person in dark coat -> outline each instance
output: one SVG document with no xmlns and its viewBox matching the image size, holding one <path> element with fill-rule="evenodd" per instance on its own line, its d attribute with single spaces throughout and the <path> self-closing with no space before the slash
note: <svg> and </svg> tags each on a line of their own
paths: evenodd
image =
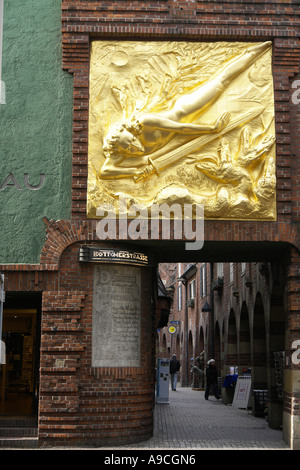
<svg viewBox="0 0 300 470">
<path fill-rule="evenodd" d="M 215 397 L 218 399 L 220 398 L 219 394 L 218 385 L 218 375 L 216 366 L 215 361 L 216 360 L 212 359 L 207 362 L 206 376 L 205 400 L 208 400 L 210 389 L 212 385 L 213 388 Z"/>
<path fill-rule="evenodd" d="M 171 382 L 171 386 L 173 391 L 176 391 L 177 379 L 177 374 L 180 369 L 180 362 L 176 357 L 176 355 L 173 355 L 172 359 L 170 361 L 170 366 Z"/>
</svg>

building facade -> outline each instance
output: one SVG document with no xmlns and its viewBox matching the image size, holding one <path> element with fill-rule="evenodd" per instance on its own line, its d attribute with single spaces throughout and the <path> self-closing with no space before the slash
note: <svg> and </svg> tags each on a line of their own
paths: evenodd
<svg viewBox="0 0 300 470">
<path fill-rule="evenodd" d="M 174 298 L 169 318 L 169 325 L 175 326 L 175 332 L 166 327 L 158 330 L 157 349 L 157 356 L 170 358 L 175 353 L 181 363 L 181 386 L 193 386 L 197 390 L 205 388 L 205 374 L 207 363 L 211 358 L 215 359 L 219 375 L 219 384 L 224 404 L 232 403 L 235 389 L 231 381 L 227 385 L 226 378 L 236 375 L 251 375 L 251 393 L 249 405 L 254 415 L 261 416 L 255 408 L 256 403 L 255 390 L 265 391 L 265 406 L 268 410 L 268 422 L 271 427 L 281 429 L 287 413 L 284 397 L 284 380 L 289 380 L 285 373 L 285 341 L 289 333 L 285 313 L 284 271 L 277 263 L 190 263 L 188 264 L 166 264 L 161 266 L 161 275 L 165 283 L 166 290 Z M 204 353 L 201 367 L 204 377 L 192 371 L 195 366 L 199 368 L 199 358 Z"/>
<path fill-rule="evenodd" d="M 238 285 L 224 291 L 217 283 L 214 295 L 214 351 L 223 375 L 227 366 L 252 364 L 258 385 L 262 382 L 265 355 L 259 358 L 264 338 L 268 347 L 265 360 L 271 361 L 271 352 L 285 351 L 285 374 L 282 406 L 273 400 L 273 407 L 283 406 L 284 439 L 294 448 L 299 448 L 300 436 L 299 407 L 299 285 L 300 269 L 299 246 L 299 10 L 294 0 L 249 2 L 167 0 L 127 1 L 31 0 L 4 2 L 1 82 L 5 85 L 5 102 L 1 97 L 1 232 L 0 269 L 3 274 L 5 297 L 3 305 L 2 340 L 7 353 L 1 357 L 1 404 L 4 416 L 9 412 L 9 401 L 28 393 L 30 410 L 37 418 L 39 446 L 68 445 L 99 446 L 145 440 L 153 433 L 156 328 L 166 325 L 168 306 L 156 280 L 158 263 L 197 263 L 214 263 L 214 281 L 216 263 L 246 263 L 246 271 L 251 268 L 252 287 L 245 284 L 246 275 L 235 279 Z M 202 249 L 187 249 L 188 232 L 178 236 L 176 220 L 170 220 L 170 232 L 166 234 L 160 224 L 152 230 L 141 220 L 115 214 L 112 202 L 119 200 L 151 207 L 157 199 L 165 203 L 206 201 Z M 117 120 L 150 109 L 150 114 L 121 127 L 124 135 L 138 136 L 116 151 L 113 140 L 103 138 Z M 207 347 L 207 315 L 190 306 L 202 321 L 203 333 L 197 319 L 190 327 L 195 353 Z M 156 156 L 156 146 L 172 130 L 181 131 L 175 146 Z M 208 109 L 207 121 L 179 121 L 187 111 L 201 114 L 212 101 L 215 108 Z M 196 130 L 207 135 L 192 148 L 190 135 Z M 205 94 L 186 99 L 204 83 L 208 83 Z M 156 162 L 145 159 L 146 148 L 151 147 Z M 176 111 L 166 116 L 169 99 Z M 219 82 L 207 82 L 213 70 Z M 228 85 L 239 74 L 237 89 Z M 222 139 L 224 131 L 231 133 L 228 143 Z M 194 240 L 198 221 L 192 218 Z M 108 203 L 111 219 L 103 217 Z M 159 128 L 143 134 L 146 127 Z M 229 265 L 223 264 L 225 280 Z M 274 388 L 273 379 L 268 379 L 268 387 Z M 134 157 L 134 166 L 128 157 L 131 151 Z M 268 276 L 258 270 L 267 268 Z"/>
</svg>

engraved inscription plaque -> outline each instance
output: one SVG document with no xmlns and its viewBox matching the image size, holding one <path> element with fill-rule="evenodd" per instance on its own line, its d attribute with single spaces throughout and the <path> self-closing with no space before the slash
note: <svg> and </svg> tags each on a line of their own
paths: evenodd
<svg viewBox="0 0 300 470">
<path fill-rule="evenodd" d="M 103 265 L 94 267 L 93 321 L 92 337 L 92 367 L 135 367 L 140 366 L 140 268 L 128 266 L 122 266 Z"/>
</svg>

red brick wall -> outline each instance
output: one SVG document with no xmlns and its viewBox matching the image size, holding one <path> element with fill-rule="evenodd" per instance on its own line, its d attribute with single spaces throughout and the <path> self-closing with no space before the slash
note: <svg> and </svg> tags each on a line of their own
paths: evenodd
<svg viewBox="0 0 300 470">
<path fill-rule="evenodd" d="M 291 144 L 291 160 L 292 182 L 291 188 L 292 208 L 292 219 L 294 222 L 299 224 L 300 220 L 300 190 L 299 185 L 297 182 L 300 172 L 300 142 L 299 138 L 300 120 L 300 103 L 298 102 L 299 98 L 299 91 L 293 98 L 293 94 L 300 89 L 300 73 L 290 79 L 290 91 L 289 89 L 290 101 L 289 105 L 290 113 Z M 295 103 L 295 98 L 297 99 Z"/>
<path fill-rule="evenodd" d="M 206 2 L 198 1 L 153 0 L 147 1 L 90 1 L 82 2 L 66 0 L 62 2 L 62 21 L 63 67 L 74 75 L 73 179 L 72 206 L 72 218 L 84 220 L 86 211 L 88 128 L 88 92 L 89 48 L 90 40 L 95 38 L 108 39 L 138 39 L 153 40 L 157 39 L 180 40 L 238 40 L 253 41 L 272 40 L 274 47 L 273 71 L 274 75 L 277 146 L 277 196 L 278 218 L 277 223 L 219 222 L 207 221 L 205 228 L 205 240 L 251 240 L 288 241 L 299 246 L 299 235 L 297 227 L 290 223 L 298 220 L 291 216 L 299 212 L 298 187 L 294 174 L 295 164 L 292 154 L 297 148 L 292 139 L 295 132 L 295 122 L 290 120 L 290 115 L 298 112 L 290 102 L 290 83 L 299 71 L 300 44 L 298 33 L 296 7 L 293 1 L 277 2 L 213 1 Z"/>
<path fill-rule="evenodd" d="M 295 2 L 291 0 L 272 2 L 258 0 L 254 2 L 219 0 L 202 1 L 148 0 L 88 1 L 62 0 L 62 67 L 74 76 L 72 191 L 72 221 L 46 221 L 47 236 L 39 266 L 22 265 L 0 266 L 6 275 L 5 282 L 6 290 L 43 292 L 40 416 L 39 430 L 41 442 L 46 445 L 88 441 L 90 445 L 101 442 L 116 444 L 118 440 L 143 439 L 149 437 L 152 431 L 153 379 L 154 336 L 149 287 L 152 274 L 145 269 L 142 283 L 148 290 L 144 292 L 142 318 L 142 355 L 143 367 L 135 369 L 93 369 L 91 367 L 92 265 L 81 266 L 77 260 L 79 243 L 96 241 L 96 221 L 86 221 L 87 162 L 88 142 L 89 58 L 90 40 L 95 38 L 108 39 L 112 38 L 146 40 L 239 40 L 252 41 L 272 40 L 274 47 L 273 71 L 274 77 L 277 147 L 277 190 L 278 222 L 252 222 L 208 221 L 205 225 L 205 241 L 283 241 L 299 247 L 299 128 L 299 109 L 291 101 L 292 82 L 299 74 L 300 45 Z M 299 311 L 299 253 L 294 249 L 288 277 L 290 325 L 295 334 L 300 329 L 296 319 Z M 127 425 L 119 421 L 120 412 Z M 63 363 L 67 373 L 60 368 Z M 119 399 L 122 392 L 122 404 Z"/>
<path fill-rule="evenodd" d="M 62 254 L 58 276 L 59 291 L 49 290 L 43 293 L 40 378 L 39 427 L 39 438 L 41 446 L 58 445 L 114 445 L 121 443 L 148 439 L 152 434 L 152 418 L 154 379 L 154 359 L 153 342 L 154 330 L 154 313 L 151 309 L 152 285 L 152 268 L 142 269 L 141 328 L 141 367 L 117 367 L 91 368 L 92 340 L 93 263 L 80 264 L 78 260 L 79 244 L 74 244 Z"/>
<path fill-rule="evenodd" d="M 74 94 L 76 110 L 76 118 L 80 123 L 76 134 L 78 139 L 74 143 L 74 166 L 76 173 L 74 180 L 73 218 L 79 219 L 84 218 L 85 209 L 87 145 L 87 122 L 88 82 L 87 68 L 89 41 L 90 37 L 107 38 L 157 39 L 208 40 L 272 40 L 274 53 L 273 62 L 277 160 L 276 168 L 277 180 L 277 205 L 278 215 L 277 222 L 229 222 L 207 221 L 205 225 L 205 241 L 284 241 L 299 248 L 299 134 L 299 109 L 291 101 L 291 83 L 298 77 L 300 49 L 297 4 L 291 0 L 272 2 L 260 0 L 254 2 L 213 0 L 209 1 L 128 1 L 115 2 L 85 2 L 83 6 L 73 1 L 62 1 L 63 63 L 64 68 L 74 73 Z M 293 252 L 293 271 L 297 265 L 298 271 L 289 282 L 291 293 L 291 322 L 295 322 L 296 294 L 291 284 L 299 282 L 299 252 Z"/>
</svg>

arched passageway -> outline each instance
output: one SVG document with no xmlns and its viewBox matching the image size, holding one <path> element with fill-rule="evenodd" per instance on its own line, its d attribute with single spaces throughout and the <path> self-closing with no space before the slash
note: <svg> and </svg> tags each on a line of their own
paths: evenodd
<svg viewBox="0 0 300 470">
<path fill-rule="evenodd" d="M 199 354 L 203 352 L 205 348 L 205 344 L 204 335 L 203 327 L 201 325 L 200 329 L 200 333 L 199 346 Z"/>
<path fill-rule="evenodd" d="M 283 297 L 282 291 L 279 285 L 274 285 L 272 290 L 270 310 L 269 335 L 269 362 L 270 366 L 269 381 L 269 395 L 268 418 L 270 427 L 276 429 L 282 426 L 284 377 L 285 355 L 285 344 L 286 330 L 287 326 L 284 312 Z"/>
<path fill-rule="evenodd" d="M 218 371 L 221 371 L 221 341 L 219 324 L 217 321 L 215 326 L 214 341 L 214 345 L 215 349 L 214 354 L 214 359 L 215 359 Z"/>
<path fill-rule="evenodd" d="M 236 317 L 233 309 L 232 308 L 229 315 L 228 324 L 228 330 L 227 351 L 227 365 L 236 367 L 238 364 L 237 338 Z"/>
<path fill-rule="evenodd" d="M 255 300 L 253 324 L 253 356 L 252 379 L 252 388 L 253 392 L 252 409 L 255 416 L 263 415 L 268 403 L 268 363 L 267 348 L 266 325 L 266 321 L 262 295 L 258 292 Z"/>
<path fill-rule="evenodd" d="M 163 335 L 163 336 L 161 348 L 160 355 L 162 357 L 167 357 L 167 345 L 166 334 Z"/>
<path fill-rule="evenodd" d="M 193 336 L 191 331 L 189 331 L 188 342 L 187 360 L 185 365 L 187 369 L 186 377 L 187 379 L 187 384 L 188 386 L 192 384 L 193 378 L 192 379 L 191 369 L 193 365 L 194 356 L 193 353 L 194 353 L 193 348 Z"/>
<path fill-rule="evenodd" d="M 222 389 L 222 403 L 232 404 L 234 396 L 234 386 L 230 389 L 226 388 L 228 383 L 226 375 L 233 373 L 240 375 L 251 375 L 251 384 L 250 399 L 247 406 L 252 415 L 256 418 L 266 419 L 269 426 L 274 429 L 284 428 L 283 396 L 286 385 L 283 381 L 283 360 L 286 347 L 285 340 L 288 335 L 283 293 L 285 284 L 282 279 L 273 278 L 274 269 L 271 263 L 223 263 L 223 278 L 218 277 L 218 290 L 210 289 L 216 277 L 216 267 L 211 263 L 206 265 L 206 275 L 204 275 L 203 263 L 195 264 L 197 287 L 195 294 L 195 306 L 188 311 L 189 330 L 188 341 L 185 340 L 185 310 L 178 311 L 174 306 L 173 320 L 182 320 L 181 339 L 181 360 L 184 367 L 186 360 L 186 343 L 188 347 L 187 363 L 191 366 L 191 357 L 194 361 L 204 350 L 204 372 L 208 360 L 213 357 L 216 361 Z M 256 404 L 257 391 L 263 392 L 263 399 L 267 398 L 266 406 L 260 407 Z M 181 263 L 181 274 L 186 266 L 191 270 L 191 263 Z M 189 386 L 195 387 L 193 375 L 189 374 Z M 182 373 L 181 386 L 186 386 Z M 183 288 L 182 297 L 186 293 Z M 210 268 L 215 269 L 211 274 Z M 206 285 L 202 284 L 206 278 Z"/>
<path fill-rule="evenodd" d="M 267 389 L 267 360 L 266 337 L 266 330 L 264 309 L 262 296 L 259 292 L 256 297 L 254 309 L 253 330 L 253 364 L 252 371 L 253 389 L 260 389 L 264 390 Z"/>
<path fill-rule="evenodd" d="M 243 302 L 240 317 L 239 340 L 239 365 L 244 369 L 251 369 L 251 347 L 250 330 L 249 317 L 246 302 Z"/>
</svg>

